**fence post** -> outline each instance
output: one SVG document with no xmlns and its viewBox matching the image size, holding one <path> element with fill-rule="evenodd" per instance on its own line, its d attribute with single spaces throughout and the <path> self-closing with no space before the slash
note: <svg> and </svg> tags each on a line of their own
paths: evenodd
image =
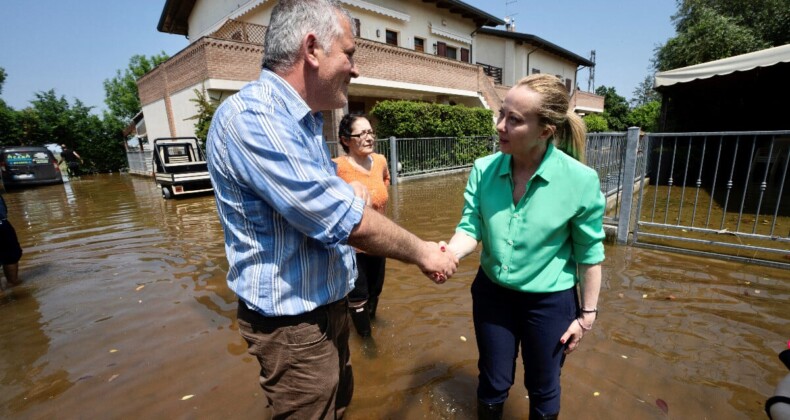
<svg viewBox="0 0 790 420">
<path fill-rule="evenodd" d="M 392 136 L 389 137 L 390 153 L 390 163 L 391 185 L 398 185 L 398 158 L 396 141 L 396 137 Z"/>
<path fill-rule="evenodd" d="M 628 127 L 623 174 L 623 180 L 620 213 L 618 216 L 617 244 L 626 244 L 628 239 L 632 209 L 634 186 L 636 175 L 637 158 L 640 128 L 638 127 Z"/>
</svg>

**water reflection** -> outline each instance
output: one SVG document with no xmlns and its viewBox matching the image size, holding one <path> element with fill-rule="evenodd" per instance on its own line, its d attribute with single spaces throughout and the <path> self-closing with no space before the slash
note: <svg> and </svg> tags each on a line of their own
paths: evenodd
<svg viewBox="0 0 790 420">
<path fill-rule="evenodd" d="M 19 268 L 23 283 L 0 298 L 0 417 L 156 417 L 247 418 L 267 411 L 257 383 L 258 362 L 249 356 L 235 326 L 235 298 L 225 285 L 226 264 L 222 236 L 212 196 L 164 201 L 151 179 L 116 174 L 82 177 L 61 185 L 14 192 L 4 195 L 25 252 Z M 581 349 L 569 358 L 564 371 L 563 416 L 586 418 L 664 418 L 658 399 L 665 402 L 671 416 L 681 418 L 746 418 L 762 416 L 762 403 L 785 371 L 775 356 L 790 336 L 787 302 L 790 297 L 790 275 L 785 271 L 610 245 L 607 249 L 600 319 L 593 334 L 585 338 Z M 474 257 L 463 261 L 457 276 L 443 286 L 433 285 L 413 267 L 391 261 L 371 340 L 351 339 L 357 390 L 347 418 L 475 418 L 476 359 L 469 287 L 478 266 Z M 390 216 L 428 240 L 448 239 L 460 214 L 465 173 L 403 183 L 391 194 Z M 513 418 L 525 416 L 528 404 L 519 372 L 505 414 Z"/>
</svg>

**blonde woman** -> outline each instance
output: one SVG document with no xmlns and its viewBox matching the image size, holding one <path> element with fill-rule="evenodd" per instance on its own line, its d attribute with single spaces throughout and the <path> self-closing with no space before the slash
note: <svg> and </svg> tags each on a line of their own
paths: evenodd
<svg viewBox="0 0 790 420">
<path fill-rule="evenodd" d="M 477 160 L 470 174 L 464 197 L 465 201 L 461 220 L 446 250 L 461 258 L 472 252 L 482 241 L 480 268 L 471 288 L 475 331 L 479 353 L 478 418 L 501 419 L 504 404 L 513 381 L 520 346 L 525 372 L 525 385 L 529 393 L 530 419 L 556 419 L 560 410 L 560 372 L 565 356 L 576 349 L 585 333 L 592 329 L 596 317 L 601 278 L 601 266 L 604 256 L 602 220 L 605 204 L 596 172 L 580 162 L 584 152 L 585 130 L 583 121 L 568 108 L 569 98 L 567 89 L 555 76 L 533 75 L 520 80 L 506 95 L 497 122 L 500 152 Z"/>
</svg>

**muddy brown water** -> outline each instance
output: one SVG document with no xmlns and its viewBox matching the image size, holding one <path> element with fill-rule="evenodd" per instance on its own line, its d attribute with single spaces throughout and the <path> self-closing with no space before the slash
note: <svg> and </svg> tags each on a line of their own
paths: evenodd
<svg viewBox="0 0 790 420">
<path fill-rule="evenodd" d="M 248 355 L 235 323 L 236 298 L 225 286 L 226 261 L 213 196 L 164 201 L 151 179 L 120 174 L 84 177 L 66 184 L 4 194 L 25 253 L 19 267 L 24 284 L 0 294 L 0 418 L 267 418 L 268 410 L 257 380 L 258 362 Z M 786 370 L 775 357 L 790 337 L 790 273 L 772 268 L 608 245 L 598 323 L 563 368 L 563 417 L 588 419 L 631 418 L 763 418 L 762 405 Z M 433 285 L 412 266 L 390 261 L 372 341 L 351 340 L 356 389 L 347 419 L 475 418 L 476 354 L 469 288 L 478 264 L 476 254 L 462 262 L 458 274 L 443 286 Z M 392 191 L 390 213 L 402 225 L 430 240 L 447 239 L 459 216 L 465 173 L 405 182 Z M 526 418 L 528 402 L 519 372 L 505 409 L 506 418 Z"/>
</svg>

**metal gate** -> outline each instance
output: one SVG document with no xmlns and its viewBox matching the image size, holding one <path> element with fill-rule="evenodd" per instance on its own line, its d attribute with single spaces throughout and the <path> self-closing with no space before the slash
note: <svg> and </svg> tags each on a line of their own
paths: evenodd
<svg viewBox="0 0 790 420">
<path fill-rule="evenodd" d="M 644 167 L 632 238 L 633 243 L 642 246 L 759 263 L 790 269 L 790 201 L 786 185 L 790 163 L 790 131 L 755 131 L 751 132 L 664 133 L 654 133 L 646 136 L 648 161 Z"/>
</svg>

